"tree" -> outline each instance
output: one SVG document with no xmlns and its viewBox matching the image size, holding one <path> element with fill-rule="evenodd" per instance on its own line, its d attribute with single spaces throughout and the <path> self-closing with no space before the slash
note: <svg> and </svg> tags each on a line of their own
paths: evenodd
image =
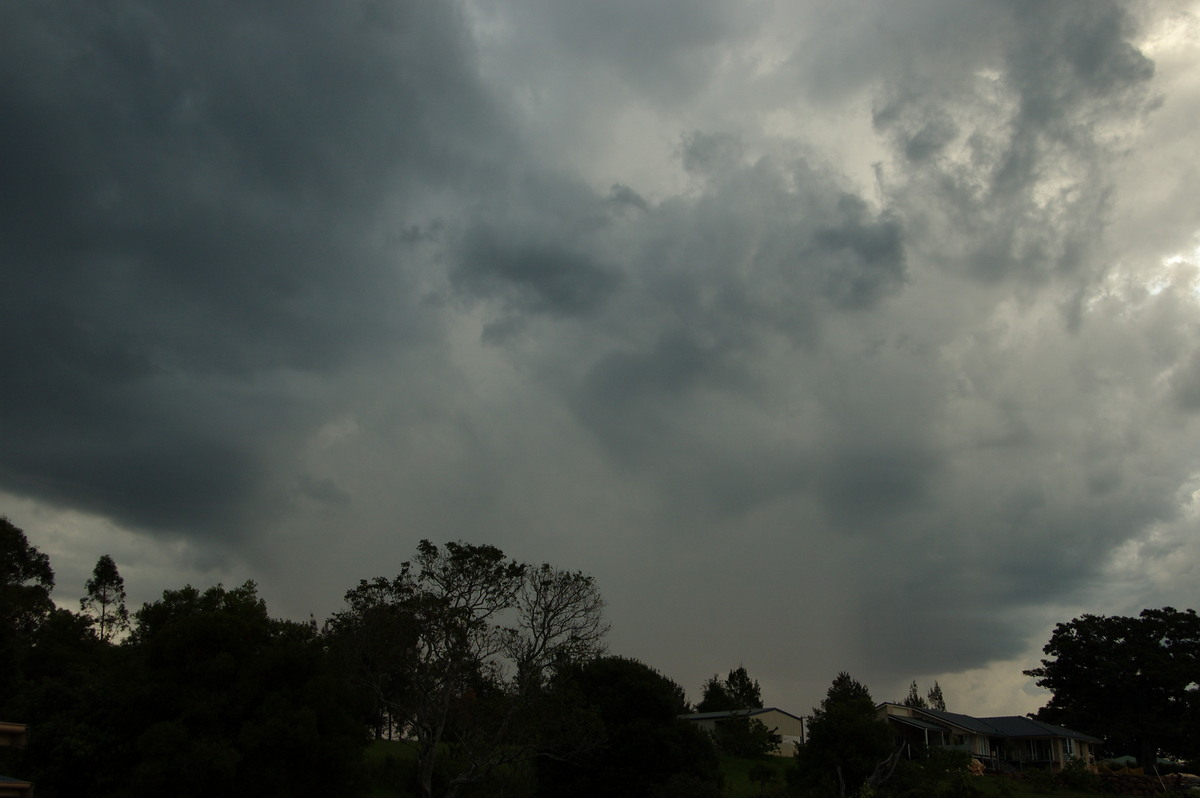
<svg viewBox="0 0 1200 798">
<path fill-rule="evenodd" d="M 29 543 L 24 532 L 6 517 L 0 516 L 0 618 L 5 633 L 28 634 L 54 609 L 50 594 L 54 586 L 54 574 L 47 556 Z"/>
<path fill-rule="evenodd" d="M 525 691 L 541 689 L 553 669 L 561 664 L 586 660 L 602 649 L 602 642 L 610 627 L 603 620 L 603 601 L 592 577 L 583 573 L 560 570 L 544 563 L 536 567 L 526 567 L 525 576 L 516 594 L 515 603 L 520 623 L 517 633 L 509 637 L 508 653 L 516 666 L 519 688 Z"/>
<path fill-rule="evenodd" d="M 702 700 L 697 706 L 698 712 L 727 711 L 757 708 L 762 708 L 761 689 L 757 680 L 751 680 L 744 666 L 730 670 L 725 680 L 719 679 L 717 675 L 712 676 L 702 687 Z"/>
<path fill-rule="evenodd" d="M 946 704 L 939 684 L 936 680 L 923 698 L 920 693 L 916 680 L 911 682 L 908 694 L 901 703 L 904 706 L 921 709 L 929 709 L 946 712 Z"/>
<path fill-rule="evenodd" d="M 228 590 L 220 585 L 201 591 L 191 586 L 164 592 L 162 598 L 135 613 L 135 626 L 124 645 L 107 649 L 127 655 L 127 695 L 120 712 L 104 731 L 112 738 L 128 740 L 131 750 L 130 770 L 122 782 L 130 795 L 316 796 L 347 793 L 366 738 L 365 730 L 349 710 L 350 703 L 329 668 L 329 659 L 315 625 L 271 618 L 252 581 Z"/>
<path fill-rule="evenodd" d="M 716 750 L 706 733 L 678 717 L 686 711 L 683 689 L 676 682 L 634 658 L 603 656 L 562 669 L 554 681 L 577 696 L 578 707 L 598 728 L 604 742 L 574 757 L 542 758 L 538 763 L 538 794 L 547 798 L 568 795 L 578 798 L 608 798 L 616 795 L 640 798 L 664 795 L 688 785 L 687 795 L 703 795 L 713 790 L 720 778 Z"/>
<path fill-rule="evenodd" d="M 1192 610 L 1178 611 L 1171 607 L 1143 610 L 1138 617 L 1084 615 L 1056 626 L 1043 652 L 1051 658 L 1042 660 L 1042 666 L 1023 672 L 1054 693 L 1048 703 L 1034 715 L 1038 719 L 1103 736 L 1110 751 L 1130 745 L 1143 766 L 1152 766 L 1160 752 L 1189 758 L 1200 752 L 1200 695 L 1197 691 L 1200 680 L 1200 617 Z"/>
<path fill-rule="evenodd" d="M 696 708 L 698 712 L 719 712 L 730 711 L 737 708 L 735 703 L 729 695 L 725 683 L 715 674 L 702 685 L 702 697 Z"/>
<path fill-rule="evenodd" d="M 23 774 L 38 785 L 38 795 L 102 796 L 121 783 L 126 774 L 122 735 L 112 733 L 113 722 L 124 715 L 122 679 L 127 678 L 120 648 L 102 645 L 92 629 L 92 618 L 57 607 L 38 626 L 23 661 L 25 676 L 9 710 L 0 713 L 29 723 L 28 743 L 24 753 Z"/>
<path fill-rule="evenodd" d="M 87 596 L 80 600 L 81 611 L 89 614 L 94 618 L 99 639 L 104 642 L 111 642 L 116 635 L 129 629 L 129 614 L 125 604 L 126 595 L 123 580 L 118 571 L 116 563 L 110 555 L 105 554 L 100 557 L 95 566 L 92 577 L 86 581 Z"/>
<path fill-rule="evenodd" d="M 702 688 L 702 699 L 696 710 L 700 712 L 730 712 L 734 715 L 717 723 L 714 737 L 717 744 L 723 751 L 737 756 L 751 758 L 767 754 L 782 741 L 776 729 L 770 729 L 761 720 L 735 714 L 741 711 L 762 708 L 761 688 L 757 680 L 751 680 L 744 665 L 731 670 L 723 681 L 715 675 L 705 682 Z"/>
<path fill-rule="evenodd" d="M 942 691 L 938 682 L 935 680 L 934 684 L 927 693 L 928 704 L 929 708 L 943 712 L 947 711 L 946 705 Z"/>
<path fill-rule="evenodd" d="M 843 796 L 856 793 L 871 781 L 874 786 L 886 778 L 888 764 L 895 766 L 894 757 L 889 757 L 891 741 L 887 725 L 878 719 L 873 701 L 867 688 L 842 671 L 836 677 L 819 707 L 814 708 L 808 727 L 807 743 L 797 750 L 798 774 L 817 789 Z"/>
<path fill-rule="evenodd" d="M 329 624 L 330 638 L 351 664 L 359 686 L 368 692 L 378 714 L 395 723 L 416 748 L 418 789 L 427 798 L 435 794 L 435 775 L 440 767 L 450 772 L 436 789 L 450 797 L 467 785 L 485 779 L 500 766 L 534 757 L 547 742 L 544 732 L 553 719 L 536 709 L 549 699 L 547 689 L 554 674 L 572 661 L 597 655 L 607 628 L 602 615 L 603 602 L 591 577 L 543 565 L 534 567 L 510 559 L 494 546 L 450 542 L 441 548 L 423 539 L 412 562 L 404 563 L 397 578 L 364 581 L 346 595 L 347 609 L 334 615 Z"/>
<path fill-rule="evenodd" d="M 762 708 L 761 688 L 757 680 L 751 680 L 744 666 L 740 666 L 730 671 L 725 681 L 727 691 L 732 701 L 737 704 L 737 709 Z"/>
<path fill-rule="evenodd" d="M 35 632 L 51 615 L 54 609 L 50 594 L 54 586 L 54 574 L 49 562 L 49 557 L 30 544 L 23 531 L 12 523 L 7 517 L 0 516 L 0 710 L 6 710 L 17 692 L 17 686 L 25 669 L 23 661 L 32 646 Z"/>
<path fill-rule="evenodd" d="M 403 585 L 382 577 L 371 580 L 363 580 L 345 595 L 346 609 L 336 614 L 327 622 L 324 635 L 344 680 L 356 691 L 357 699 L 353 703 L 365 724 L 374 729 L 376 738 L 392 735 L 396 719 L 393 704 L 405 695 L 412 652 L 416 645 L 416 619 L 403 602 Z"/>
<path fill-rule="evenodd" d="M 902 703 L 904 706 L 913 708 L 928 709 L 929 705 L 924 697 L 920 695 L 917 683 L 915 680 L 911 683 L 908 694 Z"/>
<path fill-rule="evenodd" d="M 734 756 L 751 759 L 765 756 L 776 750 L 782 742 L 782 737 L 778 732 L 778 727 L 770 728 L 758 718 L 749 717 L 748 713 L 740 713 L 735 710 L 731 716 L 716 723 L 714 739 L 718 747 L 723 751 Z"/>
</svg>

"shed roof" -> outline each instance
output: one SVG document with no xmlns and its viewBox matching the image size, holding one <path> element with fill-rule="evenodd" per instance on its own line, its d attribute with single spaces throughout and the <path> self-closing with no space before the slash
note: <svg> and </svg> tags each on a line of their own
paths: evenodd
<svg viewBox="0 0 1200 798">
<path fill-rule="evenodd" d="M 752 717 L 771 712 L 777 712 L 788 717 L 798 720 L 802 720 L 800 717 L 775 707 L 765 707 L 763 708 L 752 708 L 733 710 L 719 711 L 685 714 L 677 717 L 687 720 L 716 720 L 733 717 Z"/>
</svg>

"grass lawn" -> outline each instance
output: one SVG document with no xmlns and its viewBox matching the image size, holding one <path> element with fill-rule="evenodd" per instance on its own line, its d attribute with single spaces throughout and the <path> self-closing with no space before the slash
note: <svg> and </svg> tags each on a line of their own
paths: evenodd
<svg viewBox="0 0 1200 798">
<path fill-rule="evenodd" d="M 397 741 L 377 740 L 370 743 L 364 753 L 364 769 L 368 787 L 367 796 L 371 798 L 403 798 L 409 794 L 401 790 L 400 785 L 412 783 L 414 778 L 416 752 L 412 747 Z"/>
<path fill-rule="evenodd" d="M 725 795 L 731 798 L 745 798 L 759 794 L 761 790 L 760 785 L 750 780 L 749 776 L 751 768 L 758 764 L 764 764 L 772 768 L 777 773 L 768 786 L 780 786 L 784 784 L 786 770 L 794 766 L 791 757 L 768 756 L 761 759 L 747 759 L 720 754 L 720 767 L 725 779 Z"/>
<path fill-rule="evenodd" d="M 791 757 L 766 757 L 760 760 L 744 759 L 721 754 L 720 766 L 725 779 L 724 795 L 730 798 L 747 798 L 761 794 L 760 786 L 749 779 L 750 768 L 759 763 L 768 765 L 776 771 L 775 779 L 768 786 L 780 787 L 784 784 L 786 770 L 794 766 Z M 1099 793 L 1070 790 L 1060 786 L 1049 788 L 1001 777 L 983 776 L 972 779 L 971 783 L 979 789 L 983 798 L 1096 798 Z"/>
<path fill-rule="evenodd" d="M 985 798 L 1072 798 L 1095 798 L 1099 793 L 1091 792 L 1083 792 L 1072 790 L 1059 786 L 1048 788 L 1002 777 L 986 776 L 975 778 L 972 783 L 978 787 Z"/>
</svg>

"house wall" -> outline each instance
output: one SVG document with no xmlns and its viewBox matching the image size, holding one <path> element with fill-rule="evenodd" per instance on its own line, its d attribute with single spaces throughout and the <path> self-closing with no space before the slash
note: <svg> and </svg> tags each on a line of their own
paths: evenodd
<svg viewBox="0 0 1200 798">
<path fill-rule="evenodd" d="M 27 726 L 22 724 L 7 722 L 0 722 L 0 745 L 5 746 L 10 746 L 23 747 L 25 743 Z"/>
<path fill-rule="evenodd" d="M 779 756 L 790 756 L 794 754 L 797 746 L 802 743 L 804 732 L 802 719 L 792 716 L 776 710 L 771 710 L 754 716 L 754 718 L 760 721 L 769 729 L 774 729 L 782 736 L 782 741 L 773 753 Z"/>
<path fill-rule="evenodd" d="M 1090 765 L 1094 763 L 1094 752 L 1091 744 L 1077 739 L 1071 741 L 1071 751 L 1068 751 L 1067 741 L 1063 739 L 1055 739 L 1055 767 L 1064 767 L 1074 759 L 1081 759 Z"/>
<path fill-rule="evenodd" d="M 752 719 L 760 721 L 769 729 L 773 730 L 780 735 L 782 739 L 781 743 L 772 753 L 779 756 L 792 756 L 795 752 L 796 746 L 802 742 L 804 733 L 803 720 L 776 709 L 772 708 L 765 711 L 751 715 Z M 717 726 L 721 719 L 715 718 L 698 719 L 690 717 L 686 719 L 710 735 L 715 735 Z"/>
<path fill-rule="evenodd" d="M 799 718 L 790 716 L 775 709 L 753 716 L 769 728 L 774 728 L 782 735 L 799 737 L 803 735 L 803 721 Z"/>
</svg>

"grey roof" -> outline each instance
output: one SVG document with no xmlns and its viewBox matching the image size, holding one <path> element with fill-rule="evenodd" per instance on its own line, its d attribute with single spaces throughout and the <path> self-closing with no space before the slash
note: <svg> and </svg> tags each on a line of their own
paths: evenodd
<svg viewBox="0 0 1200 798">
<path fill-rule="evenodd" d="M 1020 716 L 1007 716 L 981 719 L 985 722 L 995 727 L 1004 737 L 1064 737 L 1076 739 L 1088 742 L 1099 743 L 1104 742 L 1099 738 L 1062 727 L 1042 722 L 1031 718 Z"/>
<path fill-rule="evenodd" d="M 982 718 L 930 709 L 913 709 L 913 711 L 934 722 L 955 726 L 975 734 L 999 737 L 1015 738 L 1048 737 L 1064 737 L 1092 743 L 1100 743 L 1104 741 L 1096 737 L 1022 716 L 1002 716 Z M 888 716 L 894 719 L 899 716 Z"/>
<path fill-rule="evenodd" d="M 902 716 L 888 715 L 888 720 L 911 726 L 927 731 L 945 732 L 946 730 L 944 726 L 910 717 Z"/>
<path fill-rule="evenodd" d="M 677 717 L 687 720 L 712 720 L 733 717 L 751 717 L 770 712 L 776 712 L 797 720 L 802 720 L 800 717 L 775 707 L 766 707 L 762 708 L 754 708 L 686 714 Z"/>
<path fill-rule="evenodd" d="M 983 719 L 961 714 L 929 709 L 920 709 L 915 710 L 938 721 L 956 726 L 976 734 L 987 735 L 995 735 L 998 731 Z"/>
</svg>

